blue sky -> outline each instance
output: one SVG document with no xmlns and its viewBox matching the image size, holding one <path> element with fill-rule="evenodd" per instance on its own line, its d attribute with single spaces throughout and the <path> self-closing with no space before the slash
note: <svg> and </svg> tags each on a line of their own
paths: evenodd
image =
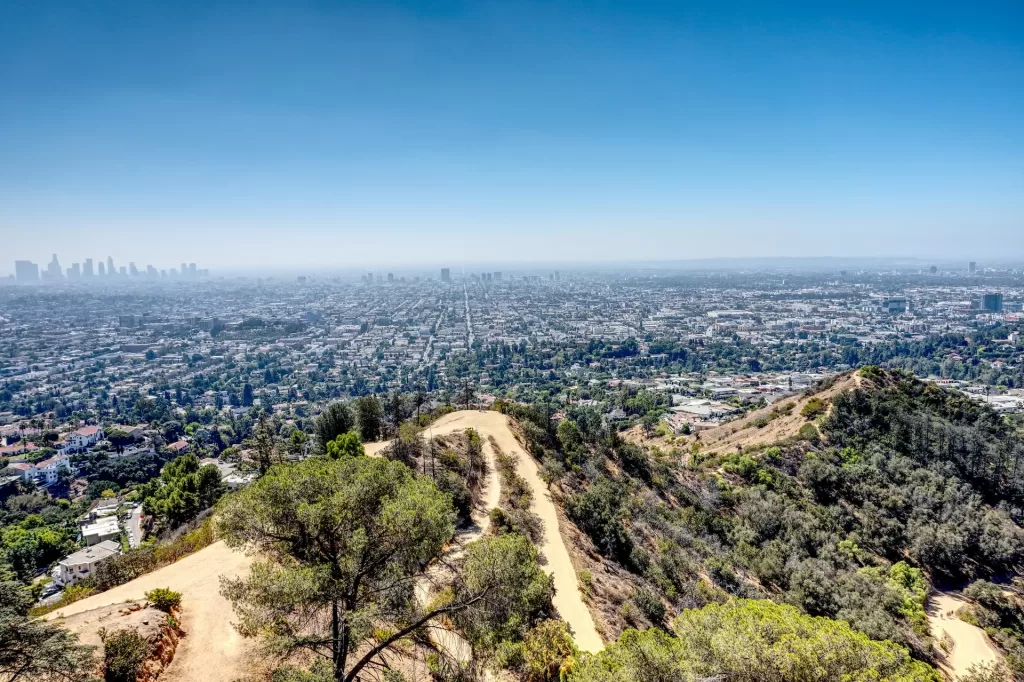
<svg viewBox="0 0 1024 682">
<path fill-rule="evenodd" d="M 187 258 L 214 267 L 331 265 L 518 260 L 682 259 L 727 256 L 1024 256 L 1024 5 L 1020 2 L 533 2 L 145 2 L 0 0 L 0 254 L 0 272 L 15 258 L 45 260 L 56 250 L 64 262 L 107 256 L 167 267 Z"/>
</svg>

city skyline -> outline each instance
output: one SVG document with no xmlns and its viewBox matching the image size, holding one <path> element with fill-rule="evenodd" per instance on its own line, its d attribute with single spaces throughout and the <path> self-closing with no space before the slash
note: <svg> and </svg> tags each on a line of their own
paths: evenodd
<svg viewBox="0 0 1024 682">
<path fill-rule="evenodd" d="M 150 262 L 138 267 L 134 261 L 129 261 L 127 265 L 116 265 L 112 255 L 94 262 L 91 257 L 74 262 L 65 267 L 61 263 L 57 253 L 53 253 L 50 260 L 42 266 L 34 261 L 26 259 L 16 259 L 14 263 L 13 278 L 20 283 L 104 279 L 110 279 L 123 277 L 170 278 L 180 277 L 189 278 L 205 277 L 209 275 L 209 269 L 198 269 L 196 262 L 181 262 L 180 267 L 156 268 Z"/>
</svg>

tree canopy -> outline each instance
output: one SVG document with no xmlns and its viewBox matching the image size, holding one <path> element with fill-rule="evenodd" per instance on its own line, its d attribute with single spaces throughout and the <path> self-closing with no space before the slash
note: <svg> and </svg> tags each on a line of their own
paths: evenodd
<svg viewBox="0 0 1024 682">
<path fill-rule="evenodd" d="M 350 681 L 367 665 L 378 665 L 377 656 L 404 636 L 424 626 L 435 614 L 420 613 L 414 594 L 414 578 L 454 534 L 455 517 L 450 500 L 427 479 L 415 477 L 407 467 L 384 459 L 347 457 L 336 460 L 314 458 L 297 463 L 273 467 L 263 478 L 228 501 L 220 519 L 220 529 L 229 546 L 253 545 L 269 558 L 255 563 L 248 578 L 224 581 L 223 592 L 234 604 L 243 636 L 260 636 L 269 650 L 286 657 L 304 650 L 330 659 L 335 679 Z M 388 627 L 394 634 L 379 643 L 372 639 L 375 628 Z M 352 660 L 358 649 L 362 657 Z"/>
<path fill-rule="evenodd" d="M 145 505 L 146 513 L 155 516 L 165 525 L 175 527 L 195 518 L 201 511 L 213 505 L 225 491 L 219 470 L 213 465 L 201 466 L 196 455 L 189 453 L 180 456 L 165 465 L 159 478 L 139 487 Z"/>
<path fill-rule="evenodd" d="M 347 404 L 340 402 L 333 402 L 327 406 L 321 414 L 314 420 L 313 429 L 315 437 L 315 446 L 320 454 L 326 454 L 327 444 L 341 435 L 352 431 L 355 426 L 355 419 L 351 409 Z"/>
<path fill-rule="evenodd" d="M 31 591 L 17 581 L 4 567 L 0 566 L 0 678 L 7 682 L 76 682 L 87 678 L 93 663 L 93 647 L 81 646 L 77 637 L 59 625 L 28 617 L 28 612 L 34 600 Z"/>
<path fill-rule="evenodd" d="M 569 676 L 570 682 L 691 682 L 720 678 L 735 682 L 941 682 L 938 673 L 925 663 L 913 660 L 906 649 L 890 642 L 875 641 L 853 630 L 846 622 L 804 615 L 794 607 L 765 600 L 733 599 L 724 604 L 711 604 L 699 609 L 684 610 L 674 621 L 671 634 L 658 629 L 643 631 L 627 630 L 615 644 L 600 654 L 584 656 Z"/>
<path fill-rule="evenodd" d="M 344 457 L 361 456 L 365 454 L 365 450 L 358 433 L 354 431 L 339 435 L 333 440 L 327 443 L 326 453 L 329 458 L 334 459 L 339 459 Z"/>
</svg>

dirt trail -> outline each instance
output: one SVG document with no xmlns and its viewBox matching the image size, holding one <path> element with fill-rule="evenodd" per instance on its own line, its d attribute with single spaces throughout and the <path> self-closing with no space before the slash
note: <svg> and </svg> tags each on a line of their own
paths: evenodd
<svg viewBox="0 0 1024 682">
<path fill-rule="evenodd" d="M 596 629 L 593 619 L 581 596 L 577 576 L 559 530 L 557 513 L 547 486 L 540 478 L 537 464 L 521 447 L 510 429 L 508 417 L 494 411 L 469 411 L 453 412 L 441 418 L 427 430 L 426 435 L 444 435 L 469 428 L 475 429 L 482 436 L 490 470 L 484 503 L 487 510 L 498 505 L 500 489 L 488 438 L 493 437 L 502 451 L 516 457 L 518 473 L 527 481 L 534 493 L 534 509 L 544 524 L 544 538 L 539 548 L 546 562 L 544 568 L 554 578 L 555 594 L 553 601 L 559 615 L 568 625 L 579 649 L 596 653 L 605 647 Z M 388 443 L 372 443 L 365 446 L 367 454 L 377 454 Z M 480 525 L 480 536 L 488 529 L 489 521 L 485 520 Z"/>
<path fill-rule="evenodd" d="M 170 682 L 223 682 L 241 677 L 246 671 L 246 648 L 241 637 L 232 625 L 234 614 L 231 604 L 219 594 L 219 576 L 236 577 L 247 574 L 252 559 L 239 552 L 232 551 L 222 542 L 218 542 L 177 562 L 107 591 L 84 599 L 47 615 L 46 619 L 56 619 L 132 600 L 142 601 L 146 592 L 157 587 L 166 587 L 182 593 L 181 625 L 186 634 L 181 640 L 173 660 L 159 679 Z"/>
<path fill-rule="evenodd" d="M 955 615 L 956 611 L 968 603 L 954 594 L 946 592 L 936 592 L 928 599 L 927 612 L 931 632 L 937 641 L 941 640 L 943 634 L 947 634 L 954 644 L 953 648 L 940 662 L 938 667 L 952 679 L 966 675 L 971 666 L 997 662 L 1002 658 L 982 629 L 961 620 Z"/>
</svg>

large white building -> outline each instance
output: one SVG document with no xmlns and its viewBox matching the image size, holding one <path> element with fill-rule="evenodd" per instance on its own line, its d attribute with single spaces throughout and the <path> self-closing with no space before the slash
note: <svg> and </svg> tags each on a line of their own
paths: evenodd
<svg viewBox="0 0 1024 682">
<path fill-rule="evenodd" d="M 68 434 L 60 448 L 60 451 L 65 454 L 70 453 L 79 453 L 84 451 L 104 438 L 104 434 L 103 427 L 92 425 L 82 427 Z"/>
<path fill-rule="evenodd" d="M 45 460 L 35 463 L 26 462 L 11 464 L 10 468 L 17 472 L 17 475 L 27 482 L 31 481 L 44 486 L 52 485 L 58 481 L 61 468 L 73 472 L 69 459 L 66 454 L 59 453 Z"/>
</svg>

